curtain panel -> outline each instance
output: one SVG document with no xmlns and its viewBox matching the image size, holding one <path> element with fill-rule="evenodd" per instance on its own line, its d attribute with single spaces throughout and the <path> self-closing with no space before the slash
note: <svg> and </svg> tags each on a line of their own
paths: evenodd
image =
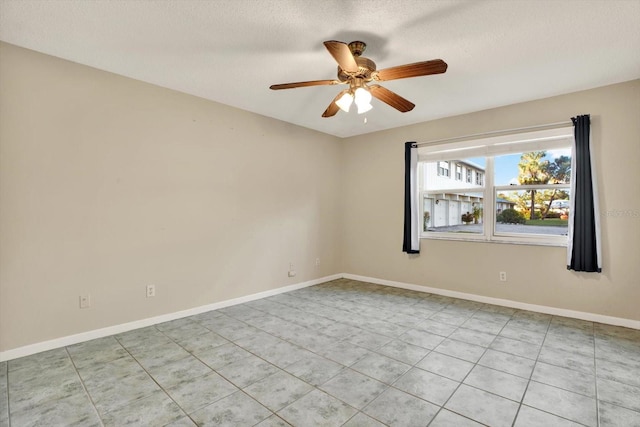
<svg viewBox="0 0 640 427">
<path fill-rule="evenodd" d="M 405 184 L 404 207 L 404 232 L 403 251 L 410 254 L 416 254 L 420 252 L 420 221 L 418 213 L 418 189 L 417 182 L 418 176 L 417 172 L 418 152 L 417 146 L 415 142 L 405 142 Z"/>
<path fill-rule="evenodd" d="M 593 157 L 591 153 L 590 134 L 590 115 L 583 115 L 572 118 L 574 129 L 574 139 L 572 149 L 571 182 L 571 205 L 569 221 L 569 238 L 567 250 L 567 269 L 582 272 L 602 272 L 600 221 L 597 188 L 593 164 Z"/>
</svg>

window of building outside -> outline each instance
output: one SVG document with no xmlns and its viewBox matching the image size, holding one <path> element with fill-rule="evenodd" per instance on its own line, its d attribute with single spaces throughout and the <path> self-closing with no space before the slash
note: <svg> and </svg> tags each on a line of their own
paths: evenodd
<svg viewBox="0 0 640 427">
<path fill-rule="evenodd" d="M 483 173 L 479 171 L 476 171 L 476 185 L 481 186 L 482 186 L 484 181 L 483 180 Z"/>
<path fill-rule="evenodd" d="M 429 238 L 474 241 L 492 241 L 506 243 L 566 246 L 570 210 L 571 145 L 573 140 L 573 127 L 569 127 L 442 144 L 419 146 L 419 173 L 423 227 L 422 238 Z M 450 179 L 449 165 L 455 165 L 455 179 Z"/>
<path fill-rule="evenodd" d="M 438 175 L 441 176 L 448 177 L 450 176 L 449 163 L 448 161 L 442 161 L 438 162 Z"/>
</svg>

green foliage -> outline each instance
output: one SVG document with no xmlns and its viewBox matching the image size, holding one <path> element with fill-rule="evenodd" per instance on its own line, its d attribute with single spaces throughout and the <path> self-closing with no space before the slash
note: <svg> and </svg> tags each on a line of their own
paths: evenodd
<svg viewBox="0 0 640 427">
<path fill-rule="evenodd" d="M 546 151 L 537 151 L 535 152 L 522 153 L 518 166 L 519 170 L 518 182 L 522 185 L 548 184 L 550 177 L 548 172 L 549 168 L 549 160 L 543 160 L 546 155 Z M 534 212 L 536 190 L 530 190 L 531 197 L 530 204 L 530 212 Z M 534 219 L 533 214 L 529 218 Z"/>
<path fill-rule="evenodd" d="M 427 231 L 428 227 L 428 225 L 430 218 L 430 212 L 426 211 L 424 211 L 424 218 L 423 227 L 424 231 Z"/>
<path fill-rule="evenodd" d="M 543 159 L 546 155 L 545 151 L 522 153 L 518 166 L 519 170 L 518 182 L 522 185 L 551 184 L 565 184 L 569 182 L 571 173 L 571 158 L 567 156 L 562 156 L 555 158 L 552 162 Z M 542 191 L 530 190 L 528 200 L 529 204 L 528 211 L 530 213 L 530 219 L 544 218 L 548 217 L 551 204 L 555 199 L 568 197 L 565 191 L 555 189 Z M 539 218 L 535 212 L 535 206 L 542 206 L 542 211 Z M 519 203 L 520 208 L 524 208 L 524 203 Z"/>
<path fill-rule="evenodd" d="M 521 192 L 515 195 L 514 200 L 513 200 L 516 204 L 517 207 L 520 212 L 529 212 L 529 208 L 531 197 L 529 196 L 531 196 L 530 192 L 526 191 L 527 192 Z"/>
<path fill-rule="evenodd" d="M 476 223 L 478 223 L 480 218 L 481 218 L 483 210 L 482 211 L 482 207 L 475 205 L 474 207 L 473 205 L 472 215 L 475 222 Z"/>
<path fill-rule="evenodd" d="M 527 220 L 526 223 L 527 226 L 559 226 L 566 227 L 568 224 L 568 220 L 556 219 L 550 219 L 548 218 L 544 220 L 540 219 L 536 220 Z"/>
<path fill-rule="evenodd" d="M 497 217 L 497 221 L 501 223 L 518 224 L 525 224 L 526 220 L 523 214 L 519 212 L 514 209 L 506 209 L 500 213 Z"/>
<path fill-rule="evenodd" d="M 473 213 L 471 213 L 467 212 L 466 214 L 462 214 L 461 218 L 464 223 L 470 223 L 474 221 L 474 217 Z"/>
<path fill-rule="evenodd" d="M 535 152 L 522 153 L 518 166 L 519 170 L 518 182 L 522 185 L 547 184 L 551 177 L 549 171 L 549 166 L 550 162 L 547 160 L 543 160 L 546 155 L 546 151 L 537 151 Z"/>
<path fill-rule="evenodd" d="M 555 184 L 560 183 L 569 183 L 570 179 L 571 169 L 571 158 L 568 156 L 560 156 L 548 165 L 548 170 L 547 172 L 550 176 L 550 182 Z"/>
</svg>

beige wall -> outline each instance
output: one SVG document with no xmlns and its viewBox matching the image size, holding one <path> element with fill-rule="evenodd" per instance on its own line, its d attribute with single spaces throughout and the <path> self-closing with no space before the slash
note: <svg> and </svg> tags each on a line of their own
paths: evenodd
<svg viewBox="0 0 640 427">
<path fill-rule="evenodd" d="M 353 274 L 547 306 L 636 320 L 640 320 L 640 179 L 638 163 L 640 159 L 640 79 L 631 82 L 433 121 L 345 140 L 343 209 L 345 234 L 343 242 L 344 270 Z M 599 185 L 603 242 L 603 274 L 574 273 L 566 270 L 566 250 L 561 248 L 450 241 L 422 240 L 422 253 L 418 256 L 408 256 L 401 252 L 403 219 L 403 153 L 405 141 L 425 141 L 563 121 L 577 115 L 591 113 L 593 144 Z M 508 272 L 507 284 L 498 281 L 498 271 Z"/>
<path fill-rule="evenodd" d="M 178 311 L 322 277 L 340 272 L 339 196 L 342 183 L 340 140 L 331 136 L 5 44 L 0 45 L 0 351 L 91 330 Z M 91 294 L 93 307 L 79 310 L 79 295 Z M 145 298 L 145 285 L 156 284 L 157 297 Z M 299 275 L 288 279 L 289 262 L 293 262 Z M 321 258 L 321 268 L 315 268 L 316 256 Z"/>
</svg>

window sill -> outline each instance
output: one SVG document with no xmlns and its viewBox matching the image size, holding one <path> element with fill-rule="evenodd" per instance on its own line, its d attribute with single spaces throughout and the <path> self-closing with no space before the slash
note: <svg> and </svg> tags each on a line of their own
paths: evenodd
<svg viewBox="0 0 640 427">
<path fill-rule="evenodd" d="M 497 236 L 493 239 L 486 239 L 485 235 L 480 235 L 476 238 L 464 237 L 460 237 L 452 235 L 423 235 L 419 236 L 421 240 L 441 240 L 465 242 L 478 243 L 503 244 L 534 246 L 561 247 L 567 248 L 567 242 L 562 242 L 538 239 L 526 239 L 526 240 L 515 238 L 508 238 Z"/>
</svg>

